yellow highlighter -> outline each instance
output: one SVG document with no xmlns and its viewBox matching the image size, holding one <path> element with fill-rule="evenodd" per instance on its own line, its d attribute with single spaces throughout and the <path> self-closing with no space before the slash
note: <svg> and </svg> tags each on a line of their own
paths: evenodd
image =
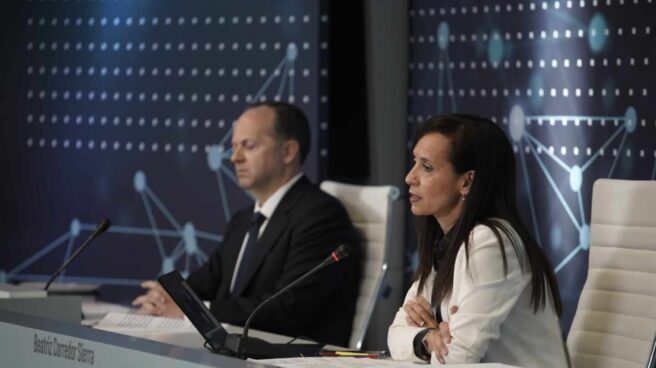
<svg viewBox="0 0 656 368">
<path fill-rule="evenodd" d="M 385 357 L 385 352 L 368 352 L 346 351 L 325 351 L 320 353 L 321 356 L 326 356 L 349 357 L 356 357 L 369 358 L 376 359 Z"/>
</svg>

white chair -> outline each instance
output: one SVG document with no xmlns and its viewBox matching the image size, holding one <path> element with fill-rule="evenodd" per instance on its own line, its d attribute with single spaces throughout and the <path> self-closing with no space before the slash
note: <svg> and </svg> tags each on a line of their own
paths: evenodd
<svg viewBox="0 0 656 368">
<path fill-rule="evenodd" d="M 361 349 L 367 328 L 382 287 L 387 269 L 387 256 L 389 251 L 391 239 L 395 239 L 392 229 L 396 228 L 395 223 L 402 220 L 394 209 L 393 202 L 399 198 L 399 190 L 393 186 L 364 186 L 347 184 L 330 181 L 325 181 L 320 184 L 321 189 L 339 199 L 346 209 L 361 238 L 361 244 L 364 260 L 358 300 L 349 345 L 351 349 Z"/>
<path fill-rule="evenodd" d="M 609 368 L 626 367 L 645 368 L 656 329 L 656 181 L 634 181 L 601 179 L 596 181 L 593 188 L 589 261 L 589 270 L 567 341 L 572 363 L 575 368 Z"/>
</svg>

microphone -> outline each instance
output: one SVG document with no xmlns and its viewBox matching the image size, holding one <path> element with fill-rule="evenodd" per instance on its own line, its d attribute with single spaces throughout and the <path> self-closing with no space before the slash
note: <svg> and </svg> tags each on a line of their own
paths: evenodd
<svg viewBox="0 0 656 368">
<path fill-rule="evenodd" d="M 262 307 L 268 304 L 268 303 L 309 277 L 321 269 L 329 265 L 340 261 L 349 255 L 348 252 L 349 248 L 347 244 L 342 244 L 332 252 L 325 260 L 306 273 L 274 294 L 270 296 L 257 306 L 249 316 L 244 326 L 242 336 L 239 340 L 243 340 L 236 349 L 238 353 L 246 355 L 246 342 L 248 338 L 248 333 L 252 319 Z"/>
<path fill-rule="evenodd" d="M 107 219 L 103 219 L 85 242 L 67 259 L 64 262 L 57 270 L 49 279 L 44 287 L 44 291 L 47 291 L 50 285 L 58 275 L 66 269 L 66 268 L 81 252 L 84 249 L 97 237 L 104 232 L 111 226 L 111 222 Z"/>
</svg>

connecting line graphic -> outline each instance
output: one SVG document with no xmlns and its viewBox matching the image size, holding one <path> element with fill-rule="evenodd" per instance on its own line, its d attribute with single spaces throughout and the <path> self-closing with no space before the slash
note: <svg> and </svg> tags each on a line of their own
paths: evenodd
<svg viewBox="0 0 656 368">
<path fill-rule="evenodd" d="M 535 147 L 531 145 L 531 141 L 525 138 L 525 142 L 528 144 L 530 149 L 537 161 L 542 171 L 564 208 L 566 212 L 572 221 L 575 226 L 580 232 L 581 226 L 572 212 L 562 194 L 559 190 L 556 184 L 538 153 Z M 538 143 L 533 143 L 540 147 L 544 147 Z M 551 158 L 555 158 L 554 156 L 550 155 Z M 568 168 L 565 169 L 569 172 Z"/>
<path fill-rule="evenodd" d="M 510 136 L 519 149 L 517 150 L 528 200 L 533 231 L 536 237 L 540 239 L 539 227 L 531 181 L 536 182 L 539 178 L 530 179 L 526 155 L 530 152 L 568 217 L 578 232 L 578 245 L 559 262 L 555 269 L 556 274 L 563 269 L 580 251 L 589 249 L 590 228 L 586 216 L 581 189 L 583 176 L 612 144 L 613 158 L 607 177 L 611 178 L 615 173 L 629 134 L 634 133 L 638 122 L 636 110 L 632 107 L 628 107 L 623 116 L 582 116 L 548 115 L 526 116 L 521 106 L 517 105 L 511 108 L 509 123 Z M 526 124 L 535 120 L 541 122 L 572 121 L 578 126 L 582 121 L 592 125 L 592 121 L 601 122 L 602 127 L 606 122 L 622 123 L 591 157 L 580 160 L 585 162 L 572 165 L 566 163 L 553 152 L 553 148 L 548 148 L 535 137 L 526 131 Z M 559 12 L 554 14 L 564 26 L 563 38 L 555 31 L 547 36 L 547 30 L 542 31 L 535 41 L 518 42 L 505 41 L 500 32 L 495 30 L 493 25 L 487 27 L 481 38 L 487 51 L 486 61 L 496 70 L 508 55 L 506 49 L 515 52 L 522 48 L 530 48 L 529 53 L 534 52 L 536 43 L 554 43 L 555 48 L 561 40 L 573 37 L 586 38 L 590 51 L 594 54 L 600 53 L 609 41 L 608 27 L 604 14 L 596 13 L 586 23 L 565 13 Z M 437 72 L 437 86 L 442 92 L 446 80 L 449 89 L 453 89 L 448 49 L 450 41 L 455 41 L 459 38 L 450 35 L 448 21 L 439 21 L 436 30 L 436 57 L 442 66 Z M 563 170 L 568 177 L 570 189 L 574 192 L 576 203 L 569 204 L 556 182 L 552 170 Z M 535 97 L 529 102 L 541 101 L 543 92 L 532 94 L 532 90 L 544 90 L 541 74 L 534 74 L 530 81 L 531 87 L 526 95 Z M 443 93 L 438 93 L 437 110 L 441 113 L 444 107 L 442 99 Z M 656 181 L 656 152 L 650 178 Z M 455 95 L 450 95 L 453 110 L 457 112 Z M 509 85 L 505 72 L 500 74 L 504 85 Z M 469 36 L 463 33 L 460 37 L 462 41 Z M 416 264 L 412 264 L 410 272 L 416 268 Z M 546 161 L 552 161 L 550 167 Z M 588 148 L 587 157 L 591 154 Z"/>
<path fill-rule="evenodd" d="M 444 73 L 446 76 L 449 91 L 455 91 L 450 68 L 449 67 L 450 61 L 448 52 L 449 36 L 449 25 L 445 22 L 441 22 L 438 26 L 436 32 L 436 39 L 439 55 L 439 62 L 443 66 L 438 73 L 438 90 L 443 90 L 444 84 Z M 457 111 L 455 93 L 450 96 L 451 107 L 453 112 Z M 442 99 L 438 92 L 438 107 L 437 111 L 443 112 Z"/>
<path fill-rule="evenodd" d="M 161 273 L 166 273 L 175 269 L 175 264 L 183 255 L 185 256 L 183 273 L 188 274 L 190 270 L 190 259 L 193 258 L 200 265 L 209 257 L 198 247 L 196 239 L 200 237 L 221 242 L 221 238 L 213 234 L 201 233 L 197 232 L 192 223 L 186 223 L 183 228 L 179 223 L 147 184 L 146 177 L 142 171 L 138 171 L 135 175 L 134 180 L 134 188 L 140 195 L 142 200 L 152 229 L 152 233 L 155 238 L 162 261 Z M 181 238 L 170 255 L 167 255 L 161 239 L 162 233 L 158 227 L 149 201 L 153 202 L 163 215 L 171 224 L 174 227 L 176 236 Z"/>
<path fill-rule="evenodd" d="M 49 275 L 43 275 L 20 273 L 25 269 L 32 265 L 60 247 L 64 244 L 67 244 L 67 257 L 75 242 L 82 232 L 92 233 L 96 229 L 96 224 L 88 224 L 82 223 L 77 219 L 73 219 L 71 222 L 69 231 L 68 231 L 36 253 L 6 273 L 0 273 L 0 282 L 5 282 L 9 280 L 24 281 L 45 281 Z M 97 284 L 116 285 L 139 286 L 142 280 L 112 278 L 60 276 L 60 280 L 64 278 L 68 281 Z M 146 228 L 117 226 L 113 226 L 106 232 L 111 233 L 150 236 L 155 236 L 155 230 Z M 181 242 L 186 242 L 192 233 L 186 234 L 185 231 L 191 232 L 185 228 L 181 235 L 180 231 L 167 229 L 157 229 L 157 233 L 162 237 L 180 238 L 182 236 Z M 219 242 L 223 239 L 221 236 L 204 232 L 195 232 L 195 237 L 210 241 Z M 200 263 L 207 259 L 207 256 L 198 248 L 193 256 Z M 183 246 L 176 249 L 173 253 L 186 251 L 188 247 Z M 188 265 L 184 272 L 188 272 Z M 195 244 L 195 238 L 192 243 Z"/>
<path fill-rule="evenodd" d="M 248 100 L 249 104 L 257 102 L 264 94 L 267 90 L 269 86 L 276 77 L 281 76 L 280 84 L 278 88 L 278 93 L 273 97 L 277 100 L 281 98 L 281 94 L 284 89 L 287 78 L 290 78 L 289 91 L 289 95 L 293 97 L 294 87 L 294 80 L 293 78 L 295 61 L 298 56 L 298 51 L 297 47 L 294 43 L 290 43 L 287 48 L 286 54 L 274 70 L 270 74 L 266 81 L 254 96 Z M 218 146 L 225 146 L 232 134 L 232 125 L 225 135 L 218 144 Z M 280 72 L 282 67 L 285 72 Z"/>
<path fill-rule="evenodd" d="M 62 244 L 72 238 L 76 238 L 79 233 L 79 222 L 74 220 L 71 226 L 71 230 L 62 235 L 61 236 L 21 263 L 4 275 L 6 280 L 0 280 L 0 282 L 5 282 L 11 279 L 20 279 L 18 273 L 31 265 L 53 250 L 57 248 Z"/>
<path fill-rule="evenodd" d="M 181 225 L 148 185 L 144 171 L 137 171 L 133 179 L 134 188 L 139 193 L 151 228 L 120 226 L 112 226 L 107 232 L 129 235 L 153 236 L 161 259 L 160 273 L 166 273 L 176 268 L 175 264 L 183 259 L 184 268 L 182 272 L 185 276 L 189 273 L 192 261 L 199 265 L 204 263 L 208 257 L 197 244 L 197 238 L 215 242 L 222 242 L 222 235 L 196 230 L 193 224 L 189 222 Z M 93 232 L 95 225 L 82 223 L 77 219 L 72 219 L 70 230 L 8 272 L 0 271 L 0 282 L 11 280 L 27 281 L 46 280 L 48 275 L 27 274 L 21 272 L 64 244 L 67 244 L 64 259 L 70 255 L 74 244 L 82 231 Z M 220 195 L 223 206 L 223 214 L 227 222 L 231 215 L 224 176 L 238 187 L 238 178 L 224 163 L 232 154 L 231 148 L 224 148 L 232 134 L 232 126 L 220 141 L 221 143 L 207 147 L 207 163 L 211 171 L 215 171 Z M 274 100 L 282 99 L 282 93 L 287 90 L 291 102 L 294 98 L 294 89 L 295 61 L 298 56 L 298 47 L 293 43 L 289 43 L 283 58 L 274 70 L 272 70 L 266 81 L 254 96 L 247 102 L 252 103 L 259 101 L 277 77 L 281 77 Z M 139 286 L 142 280 L 110 278 L 64 276 L 67 281 L 113 285 Z M 158 225 L 153 212 L 156 207 L 174 229 L 161 229 Z M 163 238 L 178 238 L 179 240 L 171 253 L 167 254 L 164 244 Z M 63 272 L 59 279 L 64 278 Z"/>
<path fill-rule="evenodd" d="M 207 154 L 207 163 L 211 171 L 215 172 L 215 174 L 219 189 L 219 193 L 223 206 L 223 210 L 226 221 L 231 217 L 231 215 L 225 183 L 223 176 L 225 176 L 236 185 L 238 186 L 238 181 L 234 173 L 227 168 L 224 164 L 224 161 L 228 161 L 232 153 L 231 149 L 226 150 L 221 144 L 208 147 Z M 232 133 L 230 132 L 225 136 L 228 136 Z"/>
<path fill-rule="evenodd" d="M 188 272 L 190 263 L 192 257 L 200 265 L 208 258 L 196 244 L 196 237 L 204 237 L 210 240 L 220 241 L 220 237 L 195 230 L 192 224 L 188 223 L 182 228 L 170 212 L 146 184 L 145 174 L 140 171 L 135 174 L 134 182 L 135 188 L 140 194 L 162 259 L 162 274 L 174 269 L 174 264 L 185 253 L 185 272 Z M 238 186 L 238 180 L 236 176 L 223 162 L 231 160 L 232 148 L 224 148 L 232 134 L 232 125 L 218 144 L 207 147 L 207 164 L 211 171 L 215 172 L 219 193 L 223 206 L 223 213 L 227 222 L 231 215 L 224 176 L 228 178 L 232 183 Z M 263 85 L 258 91 L 248 102 L 253 103 L 259 100 L 269 88 L 276 77 L 280 76 L 280 80 L 275 97 L 276 101 L 282 98 L 282 93 L 287 85 L 290 98 L 294 98 L 294 65 L 299 53 L 295 43 L 290 43 L 286 50 L 286 54 L 269 76 Z M 155 220 L 148 200 L 153 202 L 176 230 L 183 237 L 169 257 L 166 254 L 160 236 L 162 235 Z"/>
<path fill-rule="evenodd" d="M 74 244 L 76 238 L 74 237 L 70 237 L 68 241 L 68 243 L 65 254 L 62 260 L 62 264 L 68 259 L 72 251 L 72 248 Z M 67 270 L 65 270 L 61 272 L 61 275 L 64 276 L 66 271 Z"/>
<path fill-rule="evenodd" d="M 627 136 L 634 131 L 637 125 L 637 112 L 632 106 L 627 109 L 624 116 L 581 116 L 547 115 L 533 116 L 525 115 L 523 109 L 517 105 L 511 109 L 509 120 L 510 137 L 517 143 L 522 142 L 526 144 L 566 213 L 579 233 L 579 244 L 553 269 L 557 273 L 570 262 L 579 251 L 589 249 L 589 226 L 586 222 L 586 216 L 582 199 L 581 188 L 584 173 L 592 164 L 623 132 L 622 138 L 616 155 L 610 170 L 608 177 L 612 176 Z M 581 167 L 577 165 L 569 166 L 548 148 L 526 130 L 526 125 L 532 121 L 613 121 L 622 123 L 600 148 Z M 542 158 L 541 151 L 559 167 L 562 168 L 568 176 L 570 189 L 576 193 L 579 216 L 578 218 L 567 202 Z M 526 186 L 534 225 L 534 230 L 538 236 L 535 210 L 530 189 L 531 185 L 528 177 L 525 157 L 520 147 L 519 152 Z"/>
<path fill-rule="evenodd" d="M 207 163 L 211 171 L 215 172 L 220 195 L 223 205 L 224 214 L 226 221 L 231 217 L 225 182 L 223 176 L 225 176 L 238 186 L 238 180 L 234 173 L 227 168 L 224 162 L 229 161 L 232 154 L 232 149 L 224 147 L 228 144 L 228 140 L 232 135 L 232 125 L 218 144 L 208 147 L 207 152 Z M 280 76 L 280 80 L 275 97 L 277 101 L 282 98 L 282 94 L 287 85 L 290 98 L 294 99 L 294 76 L 295 72 L 294 68 L 295 62 L 298 56 L 298 51 L 297 47 L 294 43 L 290 43 L 286 50 L 286 54 L 269 76 L 265 82 L 255 95 L 249 99 L 248 103 L 255 103 L 261 98 L 268 89 L 276 77 Z M 245 193 L 252 198 L 249 193 Z M 289 78 L 289 84 L 286 83 Z"/>
<path fill-rule="evenodd" d="M 149 220 L 151 226 L 154 230 L 154 234 L 155 238 L 158 248 L 160 256 L 163 260 L 165 257 L 165 251 L 159 233 L 156 221 L 155 220 L 149 203 L 142 190 L 141 194 L 141 198 Z"/>
<path fill-rule="evenodd" d="M 526 192 L 531 193 L 530 188 L 531 190 L 531 186 L 530 179 L 528 173 L 525 156 L 523 150 L 520 149 L 519 152 L 520 156 L 520 160 L 522 167 L 522 171 L 524 175 L 524 180 L 526 187 Z M 535 235 L 539 240 L 540 236 L 536 213 L 534 204 L 533 199 L 530 194 L 528 198 L 529 200 L 529 206 L 531 214 L 532 220 L 533 230 Z"/>
</svg>

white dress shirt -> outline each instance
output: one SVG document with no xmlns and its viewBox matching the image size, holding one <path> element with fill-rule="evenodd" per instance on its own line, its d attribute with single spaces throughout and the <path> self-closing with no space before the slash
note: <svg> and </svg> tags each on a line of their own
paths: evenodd
<svg viewBox="0 0 656 368">
<path fill-rule="evenodd" d="M 498 240 L 488 226 L 478 225 L 470 233 L 470 249 L 468 266 L 464 244 L 459 250 L 455 263 L 453 287 L 450 299 L 441 304 L 440 309 L 444 321 L 448 323 L 453 341 L 447 345 L 448 355 L 444 357 L 447 364 L 486 362 L 500 363 L 522 367 L 557 368 L 567 367 L 558 318 L 555 312 L 550 290 L 546 287 L 546 306 L 534 313 L 531 301 L 531 276 L 527 257 L 522 246 L 520 252 L 524 267 L 522 272 L 515 251 L 504 233 L 500 231 L 503 240 L 507 261 L 508 273 L 505 277 Z M 388 332 L 388 347 L 394 360 L 421 361 L 414 353 L 413 341 L 416 334 L 425 328 L 407 325 L 405 311 L 400 307 Z M 427 278 L 423 291 L 418 294 L 418 281 L 414 282 L 407 294 L 404 303 L 420 294 L 430 302 L 435 270 Z M 448 308 L 455 305 L 460 308 L 452 315 Z M 512 231 L 513 237 L 522 245 L 520 238 Z M 433 353 L 432 364 L 438 364 Z"/>
<path fill-rule="evenodd" d="M 256 202 L 254 208 L 254 213 L 260 212 L 265 218 L 258 231 L 258 239 L 264 231 L 270 219 L 278 205 L 284 196 L 289 190 L 303 175 L 303 173 L 299 173 L 277 190 L 263 203 Z M 237 273 L 239 268 L 241 265 L 241 261 L 249 236 L 247 232 L 242 243 L 242 246 L 237 261 L 233 274 L 230 286 L 230 291 L 233 291 Z"/>
</svg>

